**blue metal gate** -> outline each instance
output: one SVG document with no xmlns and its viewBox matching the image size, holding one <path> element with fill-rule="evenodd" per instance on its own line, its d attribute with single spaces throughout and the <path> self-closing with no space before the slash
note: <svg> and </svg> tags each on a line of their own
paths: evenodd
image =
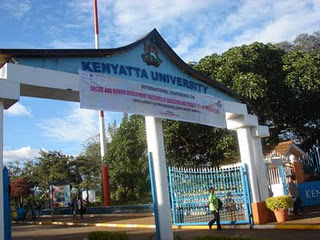
<svg viewBox="0 0 320 240">
<path fill-rule="evenodd" d="M 3 204 L 4 214 L 4 239 L 6 240 L 10 240 L 11 238 L 11 225 L 10 206 L 10 183 L 9 179 L 8 170 L 6 167 L 4 167 L 3 172 L 3 182 L 4 196 L 3 194 L 4 200 Z"/>
<path fill-rule="evenodd" d="M 230 167 L 214 168 L 189 169 L 183 168 L 173 168 L 169 167 L 169 178 L 171 198 L 171 202 L 173 217 L 173 221 L 174 225 L 206 225 L 212 218 L 210 211 L 206 205 L 208 201 L 209 191 L 211 187 L 215 187 L 215 194 L 223 201 L 223 208 L 220 212 L 221 224 L 241 224 L 250 223 L 251 210 L 250 191 L 249 193 L 247 173 L 245 165 L 239 165 Z"/>
<path fill-rule="evenodd" d="M 317 140 L 315 144 L 313 146 L 309 151 L 309 152 L 304 155 L 299 159 L 301 163 L 303 169 L 306 174 L 315 175 L 320 174 L 320 142 Z"/>
</svg>

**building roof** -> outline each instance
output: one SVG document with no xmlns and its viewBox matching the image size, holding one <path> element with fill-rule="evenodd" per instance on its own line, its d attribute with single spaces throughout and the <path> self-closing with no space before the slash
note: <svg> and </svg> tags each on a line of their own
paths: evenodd
<svg viewBox="0 0 320 240">
<path fill-rule="evenodd" d="M 289 141 L 284 141 L 279 143 L 270 150 L 269 151 L 265 153 L 265 158 L 268 158 L 278 156 L 278 157 L 283 156 L 287 157 L 292 154 L 299 158 L 303 155 L 304 155 L 304 151 L 303 151 L 291 140 L 287 140 Z"/>
<path fill-rule="evenodd" d="M 283 155 L 285 155 L 288 151 L 291 146 L 292 142 L 293 144 L 292 140 L 287 141 L 281 142 L 274 147 L 274 150 L 280 154 Z"/>
<path fill-rule="evenodd" d="M 166 42 L 155 28 L 152 31 L 131 44 L 122 47 L 109 49 L 0 49 L 0 66 L 8 62 L 14 62 L 14 58 L 22 57 L 31 58 L 37 58 L 44 57 L 42 58 L 59 57 L 108 57 L 124 53 L 129 51 L 133 49 L 144 42 L 144 41 L 149 40 L 157 44 L 160 49 L 179 67 L 185 72 L 191 76 L 228 95 L 242 102 L 245 102 L 245 99 L 241 97 L 238 93 L 230 89 L 224 85 L 216 81 L 197 71 L 183 61 L 172 49 Z"/>
</svg>

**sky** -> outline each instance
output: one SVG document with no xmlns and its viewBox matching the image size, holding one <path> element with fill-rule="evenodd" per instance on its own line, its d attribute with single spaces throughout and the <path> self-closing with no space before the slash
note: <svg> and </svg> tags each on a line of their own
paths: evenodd
<svg viewBox="0 0 320 240">
<path fill-rule="evenodd" d="M 298 34 L 303 33 L 311 34 L 320 30 L 320 0 L 169 0 L 98 0 L 99 36 L 100 48 L 112 48 L 124 46 L 133 42 L 156 28 L 171 47 L 185 62 L 198 61 L 202 58 L 213 53 L 220 54 L 232 47 L 257 41 L 265 43 L 275 43 L 283 41 L 293 41 Z M 4 112 L 4 162 L 15 161 L 22 162 L 37 157 L 40 149 L 48 151 L 60 151 L 65 154 L 76 155 L 84 151 L 84 147 L 87 141 L 97 137 L 99 132 L 98 111 L 80 109 L 79 104 L 67 102 L 34 98 L 21 97 L 20 101 Z M 0 9 L 1 32 L 0 43 L 0 49 L 66 49 L 77 48 L 90 49 L 94 48 L 94 31 L 93 0 L 1 0 Z M 122 113 L 105 112 L 105 126 L 116 120 L 119 125 L 122 118 Z"/>
</svg>

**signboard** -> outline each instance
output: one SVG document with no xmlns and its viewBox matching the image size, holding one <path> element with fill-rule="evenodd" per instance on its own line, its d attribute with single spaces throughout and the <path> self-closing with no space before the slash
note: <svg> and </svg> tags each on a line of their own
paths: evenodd
<svg viewBox="0 0 320 240">
<path fill-rule="evenodd" d="M 302 202 L 302 206 L 306 206 L 319 205 L 320 203 L 320 181 L 314 181 L 310 182 L 306 182 L 297 184 L 298 190 L 299 190 L 300 198 Z"/>
<path fill-rule="evenodd" d="M 56 207 L 68 207 L 69 203 L 71 202 L 70 193 L 70 184 L 65 184 L 67 185 L 52 186 L 53 198 L 53 206 Z"/>
<path fill-rule="evenodd" d="M 190 122 L 199 123 L 215 127 L 226 128 L 226 122 L 225 117 L 224 104 L 221 99 L 205 94 L 182 91 L 163 87 L 159 87 L 155 85 L 142 83 L 90 72 L 79 70 L 80 84 L 80 107 L 90 109 L 129 113 Z"/>
</svg>

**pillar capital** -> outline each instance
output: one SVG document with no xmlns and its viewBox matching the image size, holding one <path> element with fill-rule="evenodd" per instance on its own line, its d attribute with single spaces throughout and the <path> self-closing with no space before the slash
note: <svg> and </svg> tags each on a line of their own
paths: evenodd
<svg viewBox="0 0 320 240">
<path fill-rule="evenodd" d="M 1 79 L 0 80 L 0 101 L 4 103 L 3 104 L 4 109 L 8 109 L 9 108 L 18 101 L 19 101 L 20 97 L 20 84 L 18 83 L 13 82 Z"/>
<path fill-rule="evenodd" d="M 228 118 L 228 115 L 227 118 L 227 129 L 232 130 L 236 130 L 241 128 L 254 127 L 258 126 L 258 120 L 256 116 L 254 115 L 246 114 L 242 114 L 244 115 L 239 115 L 231 117 Z"/>
<path fill-rule="evenodd" d="M 270 136 L 269 129 L 267 126 L 259 125 L 251 128 L 251 133 L 253 137 L 257 137 L 262 138 L 268 137 Z"/>
</svg>

